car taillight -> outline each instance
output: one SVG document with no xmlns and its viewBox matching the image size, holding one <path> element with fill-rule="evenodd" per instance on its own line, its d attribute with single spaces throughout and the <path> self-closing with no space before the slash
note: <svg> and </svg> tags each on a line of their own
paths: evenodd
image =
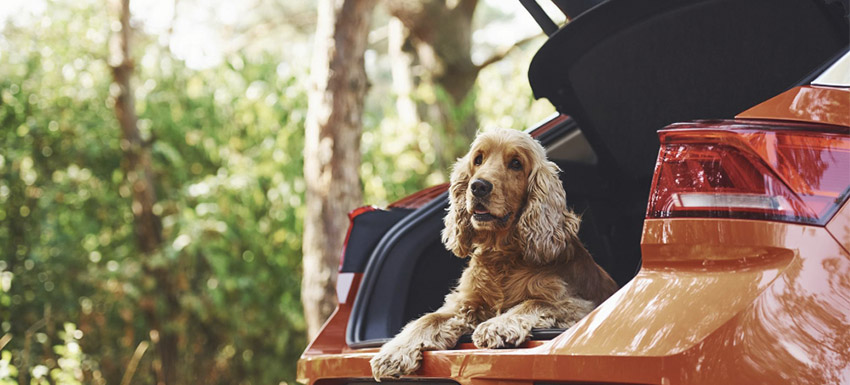
<svg viewBox="0 0 850 385">
<path fill-rule="evenodd" d="M 661 147 L 655 172 L 646 218 L 697 217 L 715 217 L 761 219 L 824 224 L 840 206 L 848 195 L 850 184 L 850 131 L 844 127 L 807 125 L 803 124 L 738 121 L 713 121 L 705 122 L 674 124 L 659 132 Z"/>
</svg>

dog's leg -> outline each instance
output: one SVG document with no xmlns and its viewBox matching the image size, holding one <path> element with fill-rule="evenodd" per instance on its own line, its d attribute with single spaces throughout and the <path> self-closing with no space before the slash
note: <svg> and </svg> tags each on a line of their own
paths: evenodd
<svg viewBox="0 0 850 385">
<path fill-rule="evenodd" d="M 379 381 L 383 377 L 399 377 L 413 372 L 419 367 L 423 350 L 440 350 L 450 348 L 456 344 L 460 336 L 473 330 L 475 324 L 471 312 L 461 308 L 454 309 L 445 306 L 436 312 L 428 314 L 407 324 L 397 336 L 383 346 L 377 355 L 372 358 L 370 362 L 374 378 Z"/>
<path fill-rule="evenodd" d="M 496 348 L 519 345 L 528 340 L 532 328 L 570 327 L 591 311 L 594 307 L 591 302 L 577 298 L 568 298 L 554 304 L 546 301 L 538 300 L 527 300 L 515 306 L 505 313 L 481 323 L 475 330 L 472 337 L 474 344 L 480 348 Z"/>
</svg>

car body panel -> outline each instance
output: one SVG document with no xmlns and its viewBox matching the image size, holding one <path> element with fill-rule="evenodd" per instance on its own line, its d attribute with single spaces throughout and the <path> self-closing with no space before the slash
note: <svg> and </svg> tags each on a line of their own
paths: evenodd
<svg viewBox="0 0 850 385">
<path fill-rule="evenodd" d="M 844 247 L 845 251 L 850 252 L 850 200 L 847 200 L 839 211 L 832 220 L 828 223 L 826 227 L 838 243 Z"/>
<path fill-rule="evenodd" d="M 800 86 L 788 90 L 737 115 L 736 118 L 747 119 L 764 119 L 785 120 L 818 123 L 850 127 L 850 89 L 846 88 L 811 86 Z"/>
<path fill-rule="evenodd" d="M 363 273 L 339 273 L 337 282 L 338 306 L 325 323 L 315 339 L 310 343 L 299 361 L 298 368 L 298 372 L 301 373 L 301 363 L 307 357 L 331 354 L 340 354 L 351 350 L 347 345 L 345 341 L 345 336 L 347 325 L 351 312 L 351 308 L 363 277 Z"/>
<path fill-rule="evenodd" d="M 636 278 L 567 332 L 551 341 L 528 343 L 526 348 L 489 350 L 475 349 L 468 343 L 455 350 L 426 352 L 416 378 L 450 378 L 462 384 L 498 382 L 524 383 L 559 380 L 634 383 L 715 383 L 727 380 L 736 383 L 745 379 L 761 382 L 840 383 L 850 378 L 850 357 L 845 353 L 850 346 L 850 256 L 824 227 L 762 221 L 719 219 L 647 219 L 643 241 L 644 265 Z M 299 362 L 300 379 L 310 384 L 318 378 L 371 378 L 369 360 L 378 349 L 347 350 L 344 346 L 344 325 L 351 307 L 344 302 Z M 850 222 L 850 210 L 845 206 L 831 223 Z M 350 302 L 354 294 L 351 290 L 345 302 Z"/>
</svg>

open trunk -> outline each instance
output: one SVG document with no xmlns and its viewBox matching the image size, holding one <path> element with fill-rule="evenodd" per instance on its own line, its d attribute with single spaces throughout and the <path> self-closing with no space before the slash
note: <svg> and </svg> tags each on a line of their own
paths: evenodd
<svg viewBox="0 0 850 385">
<path fill-rule="evenodd" d="M 738 113 L 793 86 L 810 82 L 811 76 L 848 49 L 847 18 L 834 1 L 800 0 L 614 0 L 602 3 L 551 34 L 530 65 L 529 78 L 536 97 L 548 98 L 562 115 L 531 131 L 547 149 L 549 158 L 560 166 L 568 203 L 583 219 L 579 235 L 595 259 L 621 286 L 630 280 L 641 266 L 640 241 L 649 190 L 659 146 L 656 131 L 670 123 L 687 120 L 732 118 Z M 378 346 L 394 336 L 408 321 L 438 308 L 465 266 L 465 261 L 452 256 L 439 241 L 448 200 L 444 193 L 416 210 L 396 209 L 374 213 L 380 224 L 358 233 L 356 222 L 351 237 L 367 240 L 360 247 L 347 249 L 345 263 L 349 263 L 349 253 L 359 253 L 349 271 L 364 273 L 346 332 L 346 342 L 352 348 Z M 533 339 L 553 338 L 562 330 L 537 330 Z"/>
</svg>

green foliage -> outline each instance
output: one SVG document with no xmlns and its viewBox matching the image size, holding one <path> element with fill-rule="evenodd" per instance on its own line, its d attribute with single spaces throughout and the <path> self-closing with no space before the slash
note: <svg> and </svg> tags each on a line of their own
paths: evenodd
<svg viewBox="0 0 850 385">
<path fill-rule="evenodd" d="M 427 82 L 421 82 L 411 96 L 413 101 L 426 111 L 419 111 L 427 118 L 411 126 L 400 117 L 390 91 L 377 86 L 371 90 L 367 100 L 361 149 L 364 155 L 361 173 L 366 201 L 371 204 L 384 205 L 426 187 L 447 182 L 450 168 L 457 158 L 465 154 L 478 129 L 499 127 L 523 130 L 532 127 L 556 111 L 548 101 L 534 99 L 525 73 L 540 40 L 536 45 L 517 49 L 504 60 L 487 67 L 480 72 L 475 87 L 461 103 L 454 103 L 446 92 Z M 432 109 L 441 112 L 435 119 Z"/>
<path fill-rule="evenodd" d="M 303 194 L 302 166 L 303 118 L 307 107 L 304 87 L 295 79 L 304 77 L 305 67 L 286 71 L 279 58 L 235 56 L 221 66 L 201 71 L 190 70 L 155 43 L 138 40 L 135 88 L 140 130 L 152 140 L 158 201 L 155 211 L 162 217 L 165 242 L 159 255 L 145 256 L 135 246 L 130 185 L 124 175 L 120 136 L 110 97 L 110 70 L 105 63 L 109 18 L 99 2 L 57 3 L 35 29 L 8 28 L 0 41 L 0 189 L 0 313 L 3 333 L 12 336 L 0 361 L 0 382 L 16 378 L 22 369 L 37 383 L 49 377 L 53 383 L 118 383 L 138 343 L 157 339 L 145 310 L 149 308 L 167 322 L 160 328 L 178 335 L 179 379 L 193 383 L 273 383 L 294 378 L 295 361 L 306 344 L 300 304 L 300 241 Z M 156 343 L 141 360 L 134 382 L 156 383 Z M 178 308 L 163 304 L 163 288 L 146 272 L 157 269 L 168 270 Z"/>
<path fill-rule="evenodd" d="M 479 73 L 475 89 L 476 95 L 475 108 L 479 113 L 480 126 L 484 128 L 493 127 L 499 127 L 523 130 L 532 127 L 556 111 L 546 99 L 535 100 L 528 82 L 527 73 L 531 60 L 538 47 L 546 40 L 541 37 L 530 42 L 524 48 L 516 50 L 505 59 L 486 68 Z"/>
<path fill-rule="evenodd" d="M 276 383 L 294 379 L 296 359 L 307 343 L 300 301 L 301 237 L 304 211 L 303 150 L 307 68 L 306 60 L 267 53 L 229 55 L 223 64 L 204 70 L 192 70 L 168 51 L 161 38 L 136 34 L 134 91 L 140 131 L 151 144 L 158 203 L 153 210 L 162 218 L 164 242 L 159 252 L 149 256 L 138 251 L 134 231 L 131 184 L 127 181 L 119 127 L 114 116 L 111 70 L 105 62 L 112 18 L 99 0 L 49 2 L 49 10 L 24 25 L 7 25 L 0 35 L 0 352 L 0 385 L 16 383 L 25 376 L 37 384 L 120 383 L 141 341 L 152 344 L 139 359 L 132 383 L 156 384 L 162 364 L 158 350 L 163 332 L 177 336 L 179 380 L 186 383 Z M 450 107 L 444 120 L 427 119 L 410 127 L 398 115 L 390 95 L 371 92 L 364 121 L 361 174 L 367 204 L 383 205 L 430 185 L 445 182 L 451 162 L 465 151 L 470 136 L 451 132 L 474 116 L 483 124 L 524 128 L 549 113 L 531 101 L 524 77 L 529 52 L 522 52 L 508 66 L 494 65 L 480 73 L 483 80 L 464 103 Z M 440 90 L 421 88 L 413 96 L 420 105 L 450 102 Z"/>
</svg>

